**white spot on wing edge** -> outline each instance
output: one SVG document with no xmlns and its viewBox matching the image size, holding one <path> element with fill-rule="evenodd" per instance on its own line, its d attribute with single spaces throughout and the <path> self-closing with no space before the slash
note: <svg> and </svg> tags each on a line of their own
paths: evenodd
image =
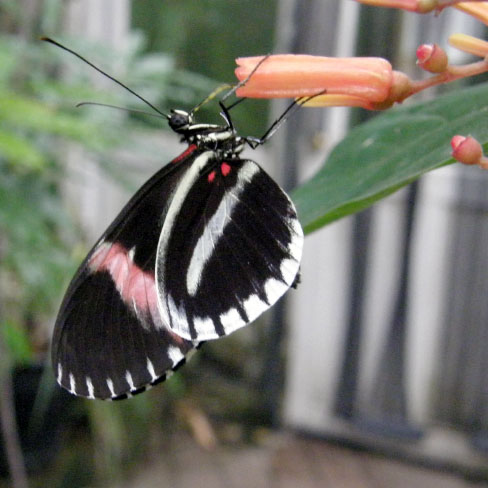
<svg viewBox="0 0 488 488">
<path fill-rule="evenodd" d="M 275 303 L 285 292 L 290 286 L 285 283 L 274 278 L 270 278 L 265 282 L 264 288 L 268 302 L 271 303 Z"/>
<path fill-rule="evenodd" d="M 114 397 L 116 396 L 114 388 L 113 381 L 112 382 L 111 378 L 107 378 L 106 382 L 112 397 Z"/>
<path fill-rule="evenodd" d="M 193 320 L 194 326 L 197 333 L 197 337 L 201 340 L 207 337 L 211 339 L 216 337 L 216 332 L 215 325 L 212 319 L 208 317 L 194 317 Z"/>
<path fill-rule="evenodd" d="M 150 359 L 148 357 L 147 360 L 147 369 L 150 375 L 151 375 L 152 381 L 156 381 L 158 378 L 155 371 L 154 366 Z"/>
<path fill-rule="evenodd" d="M 253 294 L 248 297 L 242 304 L 250 323 L 252 321 L 260 315 L 267 309 L 271 306 L 262 301 L 258 296 Z"/>
<path fill-rule="evenodd" d="M 299 267 L 299 263 L 294 259 L 284 259 L 280 265 L 280 271 L 284 280 L 289 287 L 292 284 L 298 272 Z"/>
<path fill-rule="evenodd" d="M 183 359 L 184 355 L 177 346 L 169 346 L 167 352 L 168 356 L 173 363 L 173 366 L 177 364 Z"/>
<path fill-rule="evenodd" d="M 86 383 L 88 391 L 88 398 L 93 399 L 95 398 L 94 391 L 94 387 L 90 377 L 86 377 Z"/>
<path fill-rule="evenodd" d="M 127 369 L 125 376 L 125 378 L 128 384 L 131 391 L 136 389 L 135 385 L 134 384 L 133 379 L 130 372 Z"/>
<path fill-rule="evenodd" d="M 76 391 L 76 382 L 73 373 L 71 373 L 69 374 L 70 386 L 70 392 L 75 395 L 77 394 Z"/>
<path fill-rule="evenodd" d="M 57 374 L 57 382 L 60 384 L 62 384 L 62 378 L 63 374 L 62 367 L 61 363 L 58 363 Z"/>
<path fill-rule="evenodd" d="M 285 292 L 289 289 L 290 283 L 292 283 L 298 271 L 299 264 L 290 258 L 286 263 L 287 270 L 282 269 L 282 273 L 284 270 L 290 279 L 293 276 L 290 282 L 284 283 L 283 281 L 273 278 L 269 278 L 264 285 L 264 291 L 266 295 L 267 302 L 263 301 L 256 295 L 250 295 L 242 304 L 250 323 L 260 316 L 264 312 L 269 308 L 276 303 L 279 298 L 283 296 Z M 247 324 L 242 319 L 240 324 L 237 323 L 233 328 L 226 329 L 229 333 Z M 292 270 L 288 269 L 288 265 L 294 269 Z M 224 321 L 221 316 L 222 324 Z"/>
<path fill-rule="evenodd" d="M 244 321 L 236 308 L 231 308 L 226 312 L 220 315 L 220 320 L 223 327 L 226 331 L 232 331 L 245 325 L 245 321 Z"/>
<path fill-rule="evenodd" d="M 219 318 L 221 324 L 225 331 L 226 336 L 227 335 L 246 325 L 247 322 L 244 321 L 236 308 L 231 308 L 226 312 L 222 313 Z M 194 319 L 195 327 L 198 333 L 199 341 L 212 340 L 221 337 L 216 334 L 215 324 L 212 319 L 195 317 Z M 194 345 L 198 345 L 199 342 L 195 342 Z M 204 323 L 205 327 L 200 326 Z"/>
</svg>

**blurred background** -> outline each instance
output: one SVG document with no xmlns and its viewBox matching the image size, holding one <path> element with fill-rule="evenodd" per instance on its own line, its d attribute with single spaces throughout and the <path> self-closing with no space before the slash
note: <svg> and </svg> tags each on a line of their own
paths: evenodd
<svg viewBox="0 0 488 488">
<path fill-rule="evenodd" d="M 75 398 L 57 388 L 49 362 L 49 341 L 60 300 L 80 261 L 129 197 L 149 176 L 184 149 L 160 119 L 98 107 L 75 108 L 76 102 L 91 101 L 144 109 L 135 98 L 65 52 L 38 40 L 44 34 L 63 42 L 163 109 L 191 109 L 223 81 L 233 83 L 234 58 L 268 53 L 292 52 L 334 56 L 372 55 L 387 57 L 396 68 L 418 77 L 414 62 L 417 44 L 437 42 L 445 48 L 447 35 L 458 31 L 483 37 L 482 25 L 453 10 L 434 18 L 360 6 L 351 0 L 244 0 L 147 0 L 143 2 L 124 0 L 0 0 L 0 424 L 0 487 L 177 486 L 395 486 L 462 487 L 488 481 L 488 327 L 488 263 L 486 249 L 488 195 L 485 174 L 456 166 L 440 169 L 358 215 L 341 220 L 307 237 L 300 286 L 252 326 L 204 347 L 170 381 L 126 402 L 106 403 Z M 301 109 L 266 146 L 248 155 L 265 167 L 288 191 L 313 174 L 349 128 L 371 116 L 363 111 L 340 109 Z M 287 102 L 246 102 L 233 112 L 240 134 L 260 136 L 285 108 Z M 200 121 L 220 122 L 217 104 L 209 104 L 199 112 Z M 467 62 L 463 55 L 449 52 L 452 62 Z"/>
</svg>

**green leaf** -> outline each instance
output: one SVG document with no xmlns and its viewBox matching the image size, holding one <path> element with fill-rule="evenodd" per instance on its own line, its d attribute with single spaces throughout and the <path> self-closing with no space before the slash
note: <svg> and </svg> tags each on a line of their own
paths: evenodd
<svg viewBox="0 0 488 488">
<path fill-rule="evenodd" d="M 11 163 L 24 167 L 30 170 L 40 170 L 48 163 L 36 146 L 26 139 L 5 131 L 0 131 L 0 156 L 2 156 Z"/>
<path fill-rule="evenodd" d="M 7 91 L 0 90 L 0 106 L 2 109 L 0 112 L 0 121 L 9 126 L 24 130 L 28 130 L 48 134 L 57 135 L 79 141 L 96 149 L 103 148 L 102 134 L 100 129 L 76 116 L 69 115 L 53 109 L 36 100 L 14 94 L 14 93 Z"/>
<path fill-rule="evenodd" d="M 292 192 L 305 233 L 309 233 L 337 219 L 361 210 L 418 178 L 424 173 L 452 162 L 450 140 L 455 134 L 472 135 L 483 144 L 488 144 L 488 107 L 482 102 L 488 100 L 488 83 L 460 90 L 426 103 L 393 109 L 354 129 L 334 148 L 325 164 L 313 178 Z"/>
<path fill-rule="evenodd" d="M 3 334 L 5 342 L 10 352 L 11 357 L 15 363 L 25 363 L 30 361 L 32 357 L 32 351 L 26 331 L 18 324 L 11 321 L 4 321 L 1 325 L 1 333 Z"/>
</svg>

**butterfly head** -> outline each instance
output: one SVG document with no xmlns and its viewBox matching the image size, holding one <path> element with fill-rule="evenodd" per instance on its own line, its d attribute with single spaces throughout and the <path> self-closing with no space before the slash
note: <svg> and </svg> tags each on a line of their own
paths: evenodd
<svg viewBox="0 0 488 488">
<path fill-rule="evenodd" d="M 172 130 L 178 133 L 185 133 L 190 127 L 193 123 L 193 119 L 192 114 L 187 112 L 183 110 L 179 110 L 173 109 L 168 116 L 168 122 Z"/>
</svg>

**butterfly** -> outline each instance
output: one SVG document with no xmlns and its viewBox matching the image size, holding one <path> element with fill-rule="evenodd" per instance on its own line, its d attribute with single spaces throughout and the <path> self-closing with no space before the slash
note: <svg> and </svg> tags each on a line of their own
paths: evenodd
<svg viewBox="0 0 488 488">
<path fill-rule="evenodd" d="M 73 394 L 84 397 L 116 400 L 133 396 L 164 380 L 184 363 L 190 354 L 205 341 L 220 338 L 252 322 L 275 303 L 298 279 L 303 243 L 303 234 L 293 202 L 278 185 L 256 162 L 240 157 L 245 145 L 254 148 L 268 139 L 285 117 L 280 118 L 261 139 L 238 136 L 228 110 L 220 101 L 224 121 L 223 125 L 194 123 L 194 111 L 174 110 L 165 115 L 171 128 L 186 146 L 182 153 L 164 166 L 139 189 L 92 248 L 74 276 L 62 302 L 55 325 L 52 343 L 52 362 L 58 383 Z M 99 70 L 79 55 L 50 39 L 44 39 L 72 53 Z"/>
</svg>

